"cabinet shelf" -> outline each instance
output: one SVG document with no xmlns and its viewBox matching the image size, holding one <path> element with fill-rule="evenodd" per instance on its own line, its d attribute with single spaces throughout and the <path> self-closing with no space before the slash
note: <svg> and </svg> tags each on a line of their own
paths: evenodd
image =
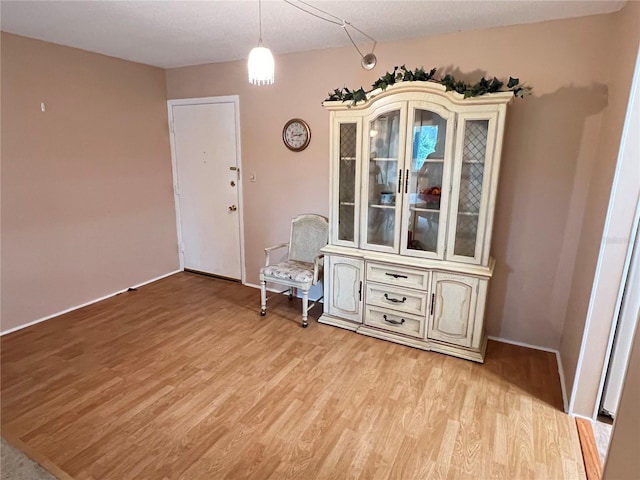
<svg viewBox="0 0 640 480">
<path fill-rule="evenodd" d="M 421 171 L 419 170 L 410 170 L 410 174 L 413 176 L 417 176 L 419 178 L 427 178 L 432 176 L 431 174 L 427 173 L 421 173 Z"/>
<path fill-rule="evenodd" d="M 395 209 L 395 204 L 369 204 L 369 207 L 373 208 L 384 209 Z"/>
<path fill-rule="evenodd" d="M 463 216 L 479 216 L 479 213 L 477 212 L 459 212 L 456 214 Z"/>
<path fill-rule="evenodd" d="M 410 209 L 411 211 L 429 213 L 440 213 L 440 211 L 439 209 L 435 209 L 423 207 L 415 207 L 411 206 Z"/>
<path fill-rule="evenodd" d="M 369 160 L 375 161 L 386 162 L 397 162 L 398 160 L 398 158 L 388 157 L 374 157 Z"/>
<path fill-rule="evenodd" d="M 345 161 L 355 161 L 356 159 L 356 157 L 340 157 L 340 160 Z"/>
<path fill-rule="evenodd" d="M 341 201 L 340 204 L 342 206 L 355 206 L 355 203 L 353 202 L 345 202 Z"/>
</svg>

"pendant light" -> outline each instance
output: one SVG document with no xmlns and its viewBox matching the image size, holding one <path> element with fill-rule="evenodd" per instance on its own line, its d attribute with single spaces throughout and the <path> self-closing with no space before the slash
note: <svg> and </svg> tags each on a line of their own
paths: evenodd
<svg viewBox="0 0 640 480">
<path fill-rule="evenodd" d="M 274 83 L 274 59 L 270 50 L 263 46 L 262 39 L 261 16 L 261 0 L 259 0 L 259 41 L 258 46 L 252 49 L 248 58 L 248 75 L 250 83 L 256 85 L 265 85 Z"/>
</svg>

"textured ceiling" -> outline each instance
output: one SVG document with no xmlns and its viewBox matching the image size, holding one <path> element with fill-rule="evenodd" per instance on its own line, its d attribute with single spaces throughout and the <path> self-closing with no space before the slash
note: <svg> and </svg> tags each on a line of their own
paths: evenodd
<svg viewBox="0 0 640 480">
<path fill-rule="evenodd" d="M 165 68 L 242 59 L 258 41 L 258 2 L 254 0 L 215 1 L 0 1 L 1 26 L 3 31 L 96 52 L 124 59 Z M 304 0 L 309 3 L 348 21 L 380 42 L 462 31 L 611 12 L 621 9 L 626 1 L 504 1 L 418 1 L 324 1 Z M 350 45 L 349 40 L 341 27 L 315 18 L 280 0 L 264 0 L 262 4 L 263 42 L 276 54 Z M 372 43 L 362 35 L 355 33 L 354 38 L 363 52 L 371 49 Z"/>
</svg>

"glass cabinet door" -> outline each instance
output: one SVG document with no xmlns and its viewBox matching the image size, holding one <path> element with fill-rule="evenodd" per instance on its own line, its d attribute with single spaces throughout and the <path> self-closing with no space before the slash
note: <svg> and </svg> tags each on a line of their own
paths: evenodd
<svg viewBox="0 0 640 480">
<path fill-rule="evenodd" d="M 401 125 L 402 112 L 406 109 L 402 107 L 379 114 L 367 123 L 369 144 L 367 149 L 368 159 L 363 170 L 363 182 L 366 186 L 366 207 L 364 214 L 366 225 L 364 231 L 366 236 L 364 240 L 365 248 L 382 251 L 397 251 L 399 227 L 399 197 L 401 180 L 399 176 L 401 165 L 399 161 L 401 152 L 404 148 L 400 139 L 404 129 Z"/>
<path fill-rule="evenodd" d="M 358 213 L 357 208 L 358 182 L 357 161 L 358 151 L 359 125 L 357 121 L 338 121 L 336 125 L 339 137 L 338 146 L 338 163 L 337 167 L 338 173 L 337 192 L 333 193 L 337 196 L 337 228 L 333 229 L 337 232 L 337 238 L 334 239 L 335 243 L 344 245 L 353 246 L 357 245 Z"/>
<path fill-rule="evenodd" d="M 489 174 L 491 170 L 490 160 L 493 149 L 495 116 L 490 114 L 485 118 L 466 118 L 461 113 L 459 121 L 456 162 L 454 176 L 454 183 L 455 187 L 452 196 L 452 210 L 450 222 L 452 231 L 449 236 L 447 257 L 458 261 L 477 264 L 481 262 L 484 233 L 484 228 L 488 198 L 487 192 L 490 179 Z"/>
<path fill-rule="evenodd" d="M 431 258 L 443 258 L 444 252 L 447 216 L 448 192 L 451 164 L 451 146 L 453 136 L 448 124 L 451 113 L 445 110 L 438 112 L 416 107 L 410 110 L 407 152 L 411 151 L 411 157 L 407 156 L 405 167 L 404 204 L 404 217 L 402 237 L 402 254 Z"/>
</svg>

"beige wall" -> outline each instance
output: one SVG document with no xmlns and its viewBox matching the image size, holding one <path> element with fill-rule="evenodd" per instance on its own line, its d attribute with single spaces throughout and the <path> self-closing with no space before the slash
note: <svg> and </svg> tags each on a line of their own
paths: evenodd
<svg viewBox="0 0 640 480">
<path fill-rule="evenodd" d="M 2 331 L 27 323 L 178 269 L 177 245 L 167 122 L 165 77 L 163 70 L 79 50 L 2 33 L 1 55 L 2 69 L 1 115 L 2 207 Z M 46 103 L 46 112 L 40 112 L 40 102 Z"/>
<path fill-rule="evenodd" d="M 608 233 L 599 282 L 594 286 L 594 274 L 603 235 L 603 230 L 620 143 L 623 126 L 629 103 L 629 94 L 640 41 L 640 2 L 630 2 L 622 11 L 612 14 L 613 26 L 611 38 L 611 52 L 602 68 L 609 72 L 609 101 L 602 118 L 602 125 L 597 150 L 597 164 L 590 174 L 588 195 L 580 230 L 577 254 L 580 261 L 576 263 L 572 276 L 568 307 L 560 348 L 567 388 L 570 393 L 576 381 L 576 389 L 572 403 L 572 412 L 583 416 L 592 417 L 595 410 L 599 387 L 623 269 L 630 239 L 638 188 L 637 152 L 628 154 L 630 166 L 635 165 L 635 169 L 627 170 L 621 181 L 627 183 L 619 186 L 617 208 L 613 213 L 618 225 Z M 582 369 L 576 372 L 583 336 L 586 335 Z M 590 323 L 585 333 L 585 325 L 592 289 L 594 294 Z"/>
<path fill-rule="evenodd" d="M 534 87 L 535 96 L 513 102 L 508 114 L 492 250 L 497 262 L 488 308 L 488 334 L 552 348 L 559 347 L 592 172 L 599 170 L 601 160 L 596 156 L 602 112 L 606 108 L 609 73 L 603 66 L 611 56 L 609 49 L 614 16 L 604 15 L 440 36 L 377 45 L 378 66 L 370 73 L 362 70 L 353 47 L 276 56 L 276 85 L 258 88 L 248 84 L 245 61 L 167 70 L 168 99 L 235 94 L 240 96 L 244 192 L 247 276 L 248 282 L 257 283 L 257 273 L 263 258 L 262 248 L 286 239 L 290 217 L 303 212 L 328 213 L 328 113 L 319 105 L 329 91 L 341 86 L 365 87 L 395 65 L 453 68 L 464 78 L 476 81 L 483 75 L 516 76 Z M 311 146 L 302 153 L 290 153 L 280 141 L 282 125 L 293 116 L 308 120 L 312 130 Z M 257 183 L 248 183 L 248 172 L 257 172 Z"/>
<path fill-rule="evenodd" d="M 640 328 L 636 328 L 635 336 L 625 381 L 616 420 L 614 425 L 604 469 L 603 480 L 636 480 L 640 471 L 640 456 L 638 450 L 640 443 L 640 393 Z"/>
</svg>

